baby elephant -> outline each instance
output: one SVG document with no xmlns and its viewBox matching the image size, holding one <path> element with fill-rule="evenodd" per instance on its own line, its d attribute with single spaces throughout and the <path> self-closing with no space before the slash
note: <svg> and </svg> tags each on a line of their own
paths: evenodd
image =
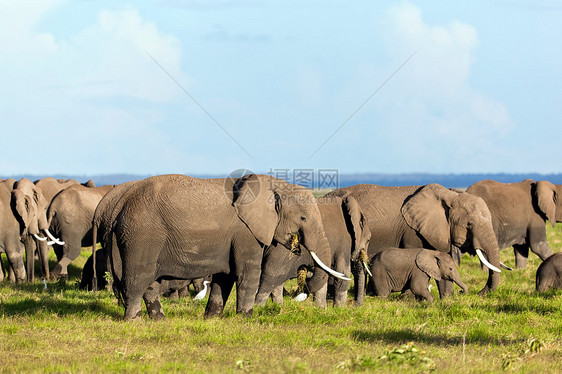
<svg viewBox="0 0 562 374">
<path fill-rule="evenodd" d="M 546 291 L 551 288 L 560 289 L 562 288 L 562 252 L 558 252 L 550 256 L 545 260 L 541 264 L 537 269 L 536 278 L 536 289 L 538 292 L 542 292 Z"/>
<path fill-rule="evenodd" d="M 417 248 L 386 248 L 374 257 L 371 263 L 375 292 L 375 296 L 386 297 L 392 292 L 403 292 L 409 290 L 415 295 L 418 300 L 424 299 L 431 303 L 434 299 L 428 289 L 429 279 L 432 278 L 438 281 L 443 280 L 451 280 L 461 287 L 463 293 L 467 293 L 467 288 L 460 278 L 456 267 L 451 257 L 446 253 L 432 250 Z"/>
</svg>

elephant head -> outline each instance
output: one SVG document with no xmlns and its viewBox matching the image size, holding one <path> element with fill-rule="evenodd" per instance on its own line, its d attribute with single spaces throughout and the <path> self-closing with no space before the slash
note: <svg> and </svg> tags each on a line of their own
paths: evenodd
<svg viewBox="0 0 562 374">
<path fill-rule="evenodd" d="M 314 260 L 324 271 L 315 271 L 308 285 L 311 292 L 317 292 L 327 281 L 329 271 L 333 276 L 343 277 L 343 275 L 328 268 L 325 264 L 331 264 L 331 250 L 323 228 L 321 216 L 317 205 L 317 201 L 309 190 L 303 187 L 288 183 L 282 180 L 268 176 L 252 174 L 241 178 L 234 186 L 235 191 L 233 204 L 239 217 L 246 225 L 259 242 L 268 247 L 274 241 L 293 251 L 297 247 L 302 247 L 309 251 Z"/>
<path fill-rule="evenodd" d="M 416 191 L 403 205 L 401 211 L 406 222 L 412 228 L 430 245 L 435 249 L 449 254 L 454 248 L 458 248 L 461 252 L 479 256 L 480 261 L 490 269 L 487 284 L 480 292 L 481 295 L 494 290 L 499 283 L 500 262 L 498 242 L 493 230 L 491 215 L 483 199 L 477 196 L 464 192 L 450 190 L 438 184 L 429 184 Z"/>
<path fill-rule="evenodd" d="M 449 280 L 454 282 L 461 288 L 463 293 L 467 293 L 468 289 L 462 280 L 461 280 L 453 260 L 448 254 L 439 251 L 421 250 L 416 257 L 415 262 L 418 268 L 432 278 L 438 281 L 441 280 Z"/>
<path fill-rule="evenodd" d="M 557 222 L 562 222 L 562 185 L 555 185 L 547 181 L 539 181 L 535 183 L 533 194 L 533 199 L 538 209 L 547 220 L 548 218 L 553 228 Z"/>
<path fill-rule="evenodd" d="M 12 203 L 15 208 L 15 212 L 21 224 L 21 235 L 39 235 L 40 232 L 48 229 L 47 215 L 46 215 L 48 204 L 40 189 L 28 179 L 24 178 L 15 183 L 12 195 Z"/>
</svg>

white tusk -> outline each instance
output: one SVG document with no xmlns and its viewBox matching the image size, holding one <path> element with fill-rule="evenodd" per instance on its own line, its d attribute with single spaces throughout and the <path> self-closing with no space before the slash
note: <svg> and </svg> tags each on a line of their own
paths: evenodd
<svg viewBox="0 0 562 374">
<path fill-rule="evenodd" d="M 500 266 L 507 270 L 511 271 L 514 270 L 510 267 L 506 265 L 502 262 L 500 262 Z"/>
<path fill-rule="evenodd" d="M 476 249 L 476 253 L 483 264 L 491 270 L 500 273 L 501 271 L 501 270 L 490 263 L 489 262 L 484 256 L 481 250 L 480 249 Z"/>
<path fill-rule="evenodd" d="M 56 243 L 53 241 L 48 241 L 47 244 L 51 246 Z"/>
<path fill-rule="evenodd" d="M 203 299 L 206 295 L 207 291 L 207 284 L 211 283 L 208 281 L 204 281 L 204 289 L 199 292 L 194 298 L 194 300 L 199 300 Z"/>
<path fill-rule="evenodd" d="M 300 294 L 296 296 L 293 300 L 299 302 L 305 301 L 308 297 L 309 296 L 305 293 L 300 293 Z"/>
<path fill-rule="evenodd" d="M 40 241 L 44 241 L 48 239 L 45 237 L 41 237 L 36 234 L 33 234 L 33 235 L 36 239 Z"/>
<path fill-rule="evenodd" d="M 363 264 L 365 269 L 370 276 L 373 277 L 373 276 L 366 262 L 364 261 L 362 261 Z"/>
<path fill-rule="evenodd" d="M 45 232 L 49 238 L 57 244 L 62 245 L 66 244 L 64 243 L 66 242 L 59 240 L 61 239 L 56 238 L 52 235 L 48 229 L 45 229 Z"/>
<path fill-rule="evenodd" d="M 350 281 L 351 279 L 347 277 L 342 273 L 336 271 L 330 268 L 323 263 L 318 257 L 315 252 L 311 251 L 310 252 L 310 253 L 315 262 L 324 270 L 335 277 L 343 280 Z"/>
</svg>

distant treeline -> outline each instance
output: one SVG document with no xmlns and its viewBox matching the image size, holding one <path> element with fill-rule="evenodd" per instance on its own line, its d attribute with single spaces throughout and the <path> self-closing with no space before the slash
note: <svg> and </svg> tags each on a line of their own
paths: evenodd
<svg viewBox="0 0 562 374">
<path fill-rule="evenodd" d="M 448 187 L 465 188 L 478 181 L 486 179 L 490 179 L 505 183 L 518 182 L 528 178 L 535 180 L 547 180 L 556 184 L 562 184 L 562 174 L 540 174 L 536 173 L 522 174 L 509 174 L 505 173 L 491 174 L 432 174 L 426 173 L 392 174 L 365 173 L 361 174 L 337 174 L 337 185 L 340 187 L 345 187 L 357 184 L 366 183 L 389 186 L 423 185 L 431 183 L 437 183 Z M 118 184 L 133 180 L 140 180 L 148 177 L 151 175 L 117 174 L 109 175 L 95 175 L 91 176 L 83 175 L 49 175 L 57 179 L 75 179 L 80 182 L 84 182 L 92 178 L 97 185 L 112 184 Z M 11 177 L 15 179 L 27 178 L 33 181 L 48 176 L 46 175 L 17 175 L 15 176 L 5 176 L 4 178 Z M 207 175 L 187 174 L 199 178 L 219 178 L 226 177 L 226 175 Z"/>
</svg>

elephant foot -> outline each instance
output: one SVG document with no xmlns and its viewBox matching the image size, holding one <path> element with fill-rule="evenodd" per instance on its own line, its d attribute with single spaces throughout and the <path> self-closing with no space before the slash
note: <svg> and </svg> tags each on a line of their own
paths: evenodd
<svg viewBox="0 0 562 374">
<path fill-rule="evenodd" d="M 172 292 L 168 295 L 168 299 L 172 300 L 176 300 L 179 299 L 179 294 L 177 290 L 176 290 Z"/>
<path fill-rule="evenodd" d="M 209 304 L 211 303 L 208 303 L 205 311 L 204 318 L 207 319 L 207 318 L 220 317 L 222 313 L 222 306 L 212 305 Z"/>
<path fill-rule="evenodd" d="M 490 291 L 488 287 L 489 286 L 485 286 L 483 289 L 478 292 L 478 295 L 481 296 L 486 296 Z"/>
<path fill-rule="evenodd" d="M 142 320 L 141 315 L 141 310 L 140 310 L 136 313 L 131 315 L 130 313 L 125 312 L 124 320 L 125 322 L 134 321 L 138 321 Z"/>
<path fill-rule="evenodd" d="M 237 311 L 237 314 L 239 314 L 245 317 L 249 318 L 253 316 L 253 308 L 247 311 Z"/>
</svg>

